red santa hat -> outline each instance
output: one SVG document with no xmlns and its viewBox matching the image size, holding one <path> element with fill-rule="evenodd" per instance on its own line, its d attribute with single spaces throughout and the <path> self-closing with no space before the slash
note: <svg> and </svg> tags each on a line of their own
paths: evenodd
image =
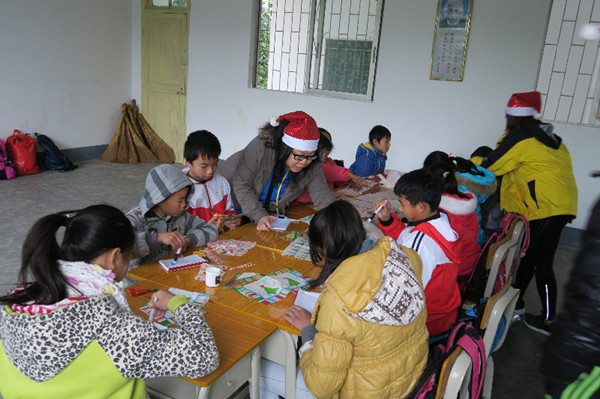
<svg viewBox="0 0 600 399">
<path fill-rule="evenodd" d="M 278 126 L 280 122 L 284 120 L 289 122 L 284 128 L 282 141 L 290 147 L 302 151 L 317 151 L 320 135 L 316 122 L 311 116 L 302 111 L 296 111 L 281 116 L 275 120 L 272 119 L 270 122 L 272 126 Z"/>
<path fill-rule="evenodd" d="M 507 105 L 506 110 L 507 115 L 522 117 L 527 116 L 533 116 L 536 112 L 541 113 L 541 94 L 537 91 L 531 91 L 533 92 L 517 93 L 512 95 Z"/>
</svg>

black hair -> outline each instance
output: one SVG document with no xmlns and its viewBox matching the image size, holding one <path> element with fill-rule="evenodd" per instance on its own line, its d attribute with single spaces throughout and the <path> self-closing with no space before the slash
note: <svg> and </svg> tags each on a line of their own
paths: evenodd
<svg viewBox="0 0 600 399">
<path fill-rule="evenodd" d="M 489 153 L 493 151 L 493 150 L 491 147 L 487 146 L 481 146 L 474 150 L 473 152 L 470 156 L 471 158 L 476 157 L 486 157 Z"/>
<path fill-rule="evenodd" d="M 24 304 L 31 301 L 40 304 L 53 304 L 67 297 L 67 281 L 60 271 L 57 260 L 90 262 L 108 250 L 119 247 L 123 253 L 128 254 L 133 248 L 135 238 L 132 226 L 121 210 L 109 205 L 94 205 L 78 211 L 68 211 L 49 215 L 41 218 L 32 226 L 27 235 L 22 250 L 22 263 L 19 273 L 19 284 L 25 288 L 0 297 L 0 304 Z M 66 227 L 63 235 L 62 244 L 58 244 L 56 234 L 61 226 Z"/>
<path fill-rule="evenodd" d="M 319 145 L 321 151 L 325 150 L 331 152 L 333 148 L 333 144 L 329 138 L 325 135 L 322 133 L 320 134 Z"/>
<path fill-rule="evenodd" d="M 449 194 L 456 195 L 461 198 L 466 199 L 470 197 L 458 190 L 458 184 L 457 180 L 455 176 L 455 170 L 451 162 L 441 162 L 426 168 L 441 177 L 443 184 L 443 193 Z"/>
<path fill-rule="evenodd" d="M 485 174 L 477 168 L 477 166 L 471 161 L 467 159 L 460 157 L 455 157 L 448 154 L 442 151 L 433 151 L 425 158 L 423 166 L 432 168 L 431 167 L 439 163 L 445 164 L 452 168 L 454 172 L 461 173 L 467 173 L 480 176 L 485 176 Z"/>
<path fill-rule="evenodd" d="M 311 261 L 317 266 L 322 268 L 319 276 L 309 284 L 309 288 L 314 288 L 324 283 L 338 266 L 346 259 L 359 253 L 366 235 L 359 213 L 348 201 L 338 200 L 316 213 L 312 219 L 308 231 L 308 235 Z M 323 260 L 323 265 L 319 264 Z"/>
<path fill-rule="evenodd" d="M 184 145 L 184 157 L 187 162 L 192 163 L 201 156 L 208 159 L 218 159 L 221 153 L 221 146 L 217 137 L 212 133 L 206 130 L 199 130 L 189 134 Z"/>
<path fill-rule="evenodd" d="M 426 168 L 422 168 L 407 173 L 401 176 L 396 183 L 394 189 L 395 194 L 400 197 L 404 197 L 410 204 L 414 206 L 421 202 L 427 203 L 432 211 L 438 211 L 443 189 L 443 181 L 439 175 Z"/>
<path fill-rule="evenodd" d="M 391 132 L 385 127 L 381 125 L 375 125 L 371 130 L 369 134 L 369 142 L 373 144 L 373 140 L 381 141 L 382 139 L 387 137 L 391 139 Z"/>
</svg>

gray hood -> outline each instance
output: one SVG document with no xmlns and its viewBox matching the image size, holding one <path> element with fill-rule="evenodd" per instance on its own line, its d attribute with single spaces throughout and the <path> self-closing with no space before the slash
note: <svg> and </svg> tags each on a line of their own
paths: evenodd
<svg viewBox="0 0 600 399">
<path fill-rule="evenodd" d="M 188 177 L 180 170 L 173 165 L 163 164 L 152 169 L 149 173 L 146 179 L 145 192 L 139 204 L 142 215 L 146 216 L 147 212 L 151 210 L 152 208 L 172 195 L 185 187 L 189 187 L 188 193 L 186 199 L 186 209 L 194 190 L 194 186 Z"/>
</svg>

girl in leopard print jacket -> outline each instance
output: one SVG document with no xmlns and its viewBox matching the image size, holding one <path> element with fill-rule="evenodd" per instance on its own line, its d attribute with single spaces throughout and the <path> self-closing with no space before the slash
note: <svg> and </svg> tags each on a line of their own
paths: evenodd
<svg viewBox="0 0 600 399">
<path fill-rule="evenodd" d="M 3 398 L 28 397 L 146 398 L 145 378 L 164 376 L 182 376 L 198 378 L 215 370 L 220 362 L 212 333 L 200 310 L 181 296 L 175 296 L 164 290 L 157 291 L 150 302 L 160 316 L 168 309 L 174 313 L 178 329 L 156 330 L 152 324 L 130 312 L 121 282 L 127 272 L 134 242 L 134 234 L 130 223 L 120 210 L 107 205 L 95 205 L 73 213 L 53 214 L 40 219 L 29 232 L 23 247 L 23 262 L 19 276 L 22 285 L 0 299 L 0 356 L 0 394 Z M 57 244 L 56 233 L 61 226 L 65 227 L 62 243 Z"/>
</svg>

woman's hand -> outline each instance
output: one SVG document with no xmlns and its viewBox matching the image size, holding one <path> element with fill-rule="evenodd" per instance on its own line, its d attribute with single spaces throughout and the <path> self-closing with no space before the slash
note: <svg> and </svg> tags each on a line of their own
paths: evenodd
<svg viewBox="0 0 600 399">
<path fill-rule="evenodd" d="M 377 212 L 377 216 L 380 221 L 386 222 L 390 219 L 391 215 L 391 206 L 390 202 L 386 199 L 379 199 L 374 205 L 374 213 L 381 205 L 381 209 Z"/>
<path fill-rule="evenodd" d="M 175 295 L 166 290 L 162 289 L 153 294 L 149 302 L 149 306 L 155 309 L 154 317 L 160 317 L 164 315 L 168 309 L 168 303 Z"/>
<path fill-rule="evenodd" d="M 157 234 L 157 239 L 159 243 L 171 246 L 172 253 L 175 253 L 180 247 L 182 252 L 184 252 L 189 244 L 189 239 L 177 231 L 169 232 L 161 233 Z"/>
<path fill-rule="evenodd" d="M 348 176 L 350 180 L 350 181 L 349 185 L 352 187 L 357 189 L 361 187 L 364 183 L 364 179 L 361 177 L 351 172 L 349 172 Z"/>
<path fill-rule="evenodd" d="M 271 227 L 271 222 L 276 219 L 276 216 L 270 216 L 268 215 L 263 217 L 258 221 L 257 226 L 257 230 L 262 231 L 269 231 L 273 230 L 272 225 Z"/>
<path fill-rule="evenodd" d="M 284 318 L 287 321 L 299 330 L 301 330 L 305 327 L 311 325 L 311 313 L 305 309 L 296 305 L 292 305 L 286 312 Z"/>
</svg>

